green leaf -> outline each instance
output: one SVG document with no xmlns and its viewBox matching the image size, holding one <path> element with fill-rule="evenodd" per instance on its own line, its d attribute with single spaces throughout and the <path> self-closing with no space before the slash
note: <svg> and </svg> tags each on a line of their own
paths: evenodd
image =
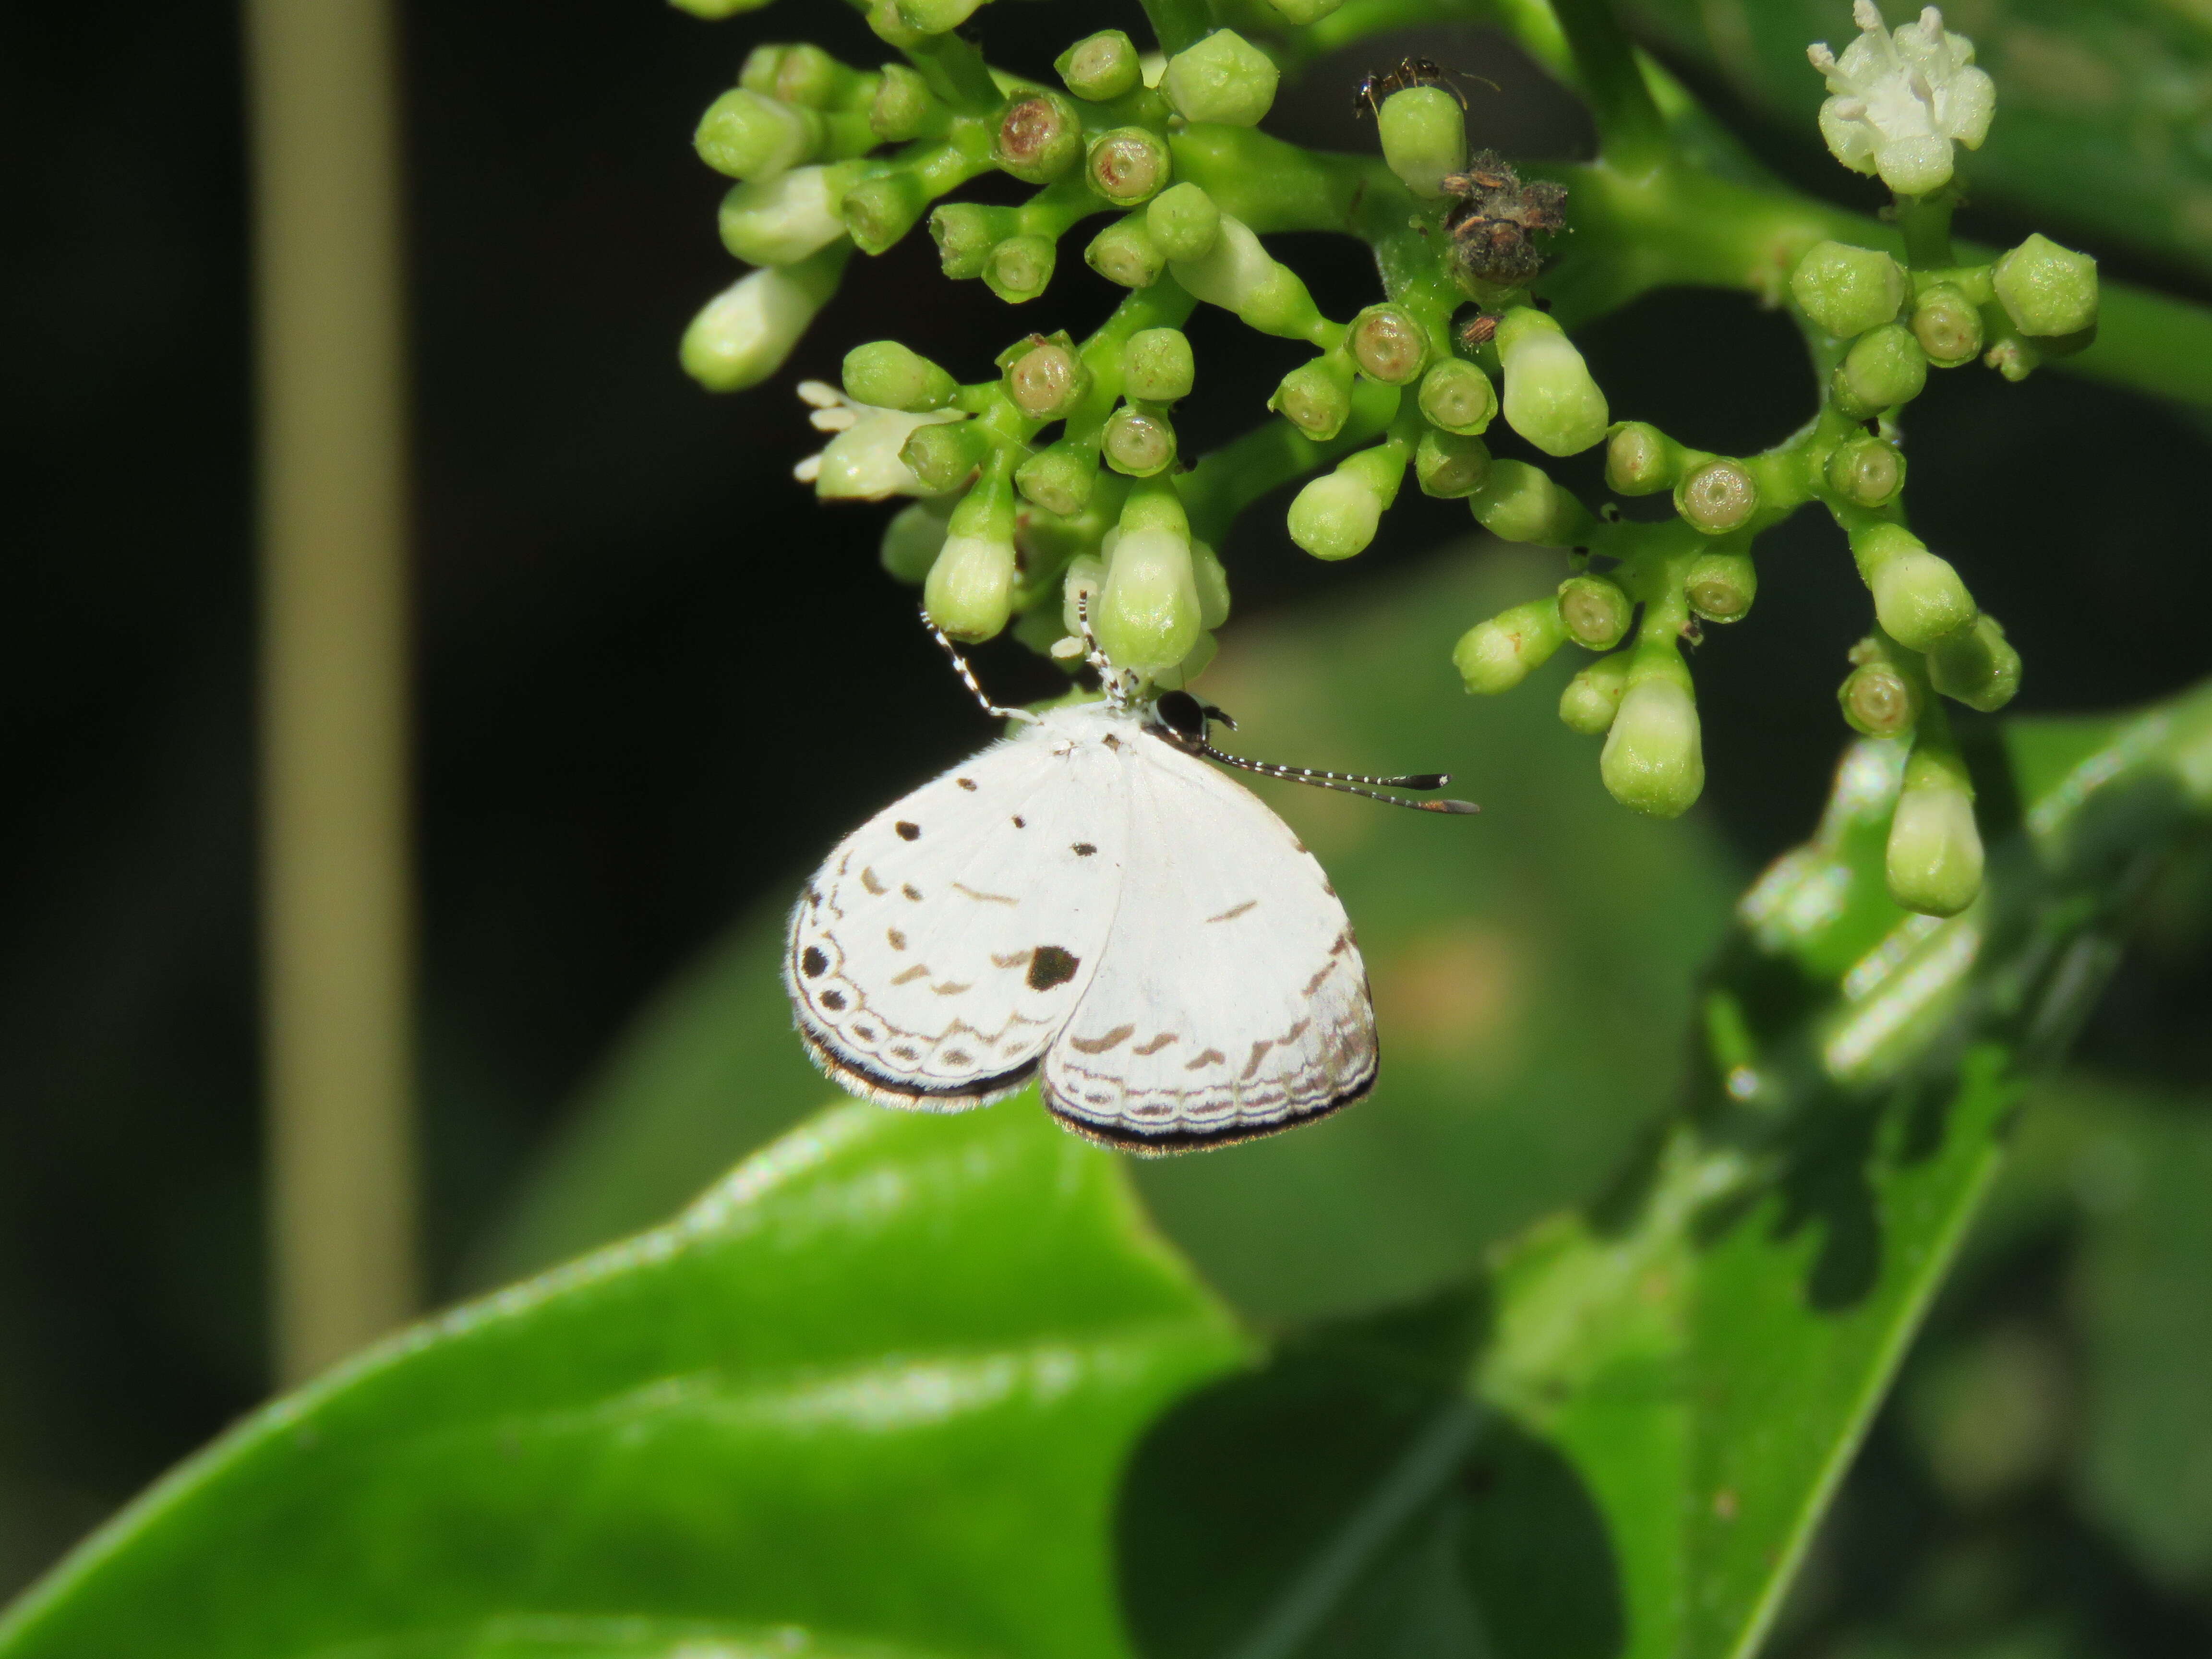
<svg viewBox="0 0 2212 1659">
<path fill-rule="evenodd" d="M 2017 721 L 2003 753 L 1985 744 L 1975 760 L 1985 821 L 1996 830 L 1985 897 L 1948 922 L 1903 915 L 1886 898 L 1882 836 L 1901 770 L 1900 744 L 1862 742 L 1846 757 L 1821 835 L 1755 885 L 1707 998 L 1707 1038 L 1685 1109 L 1632 1180 L 1607 1203 L 1534 1229 L 1487 1277 L 1407 1316 L 1316 1330 L 1259 1373 L 1223 1380 L 1170 1416 L 1139 1453 L 1121 1528 L 1132 1621 L 1150 1653 L 1315 1656 L 1396 1650 L 1559 1656 L 1737 1656 L 1755 1648 L 1995 1170 L 2021 1081 L 2058 1051 L 2101 985 L 2128 898 L 2190 823 L 2212 809 L 2212 688 L 2120 726 Z"/>
<path fill-rule="evenodd" d="M 1132 1442 L 1168 1401 L 1237 1364 L 1244 1346 L 1228 1320 L 1145 1225 L 1113 1159 L 1057 1131 L 1030 1103 L 944 1120 L 850 1106 L 818 1116 L 738 1170 L 674 1224 L 424 1325 L 255 1417 L 123 1514 L 0 1623 L 0 1655 L 444 1659 L 444 1656 L 815 1656 L 833 1659 L 1125 1652 L 1107 1548 L 1116 1481 Z"/>
</svg>

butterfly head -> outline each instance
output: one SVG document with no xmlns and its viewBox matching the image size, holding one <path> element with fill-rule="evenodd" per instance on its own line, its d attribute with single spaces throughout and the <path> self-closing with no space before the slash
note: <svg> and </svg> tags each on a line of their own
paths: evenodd
<svg viewBox="0 0 2212 1659">
<path fill-rule="evenodd" d="M 1220 708 L 1198 700 L 1185 690 L 1168 690 L 1155 700 L 1147 712 L 1151 726 L 1157 733 L 1176 746 L 1193 753 L 1206 753 L 1209 747 L 1211 723 L 1218 721 L 1234 732 L 1237 721 Z"/>
</svg>

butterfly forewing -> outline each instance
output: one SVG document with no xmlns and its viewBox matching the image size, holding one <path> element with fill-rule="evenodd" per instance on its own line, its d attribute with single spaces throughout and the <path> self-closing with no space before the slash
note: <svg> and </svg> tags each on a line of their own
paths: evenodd
<svg viewBox="0 0 2212 1659">
<path fill-rule="evenodd" d="M 1365 973 L 1346 912 L 1317 863 L 1276 815 L 1243 787 L 1150 735 L 1124 755 L 1130 826 L 1120 905 L 1097 973 L 1044 1062 L 1047 1103 L 1079 1132 L 1139 1152 L 1169 1152 L 1249 1137 L 1291 1127 L 1364 1095 L 1375 1077 L 1378 1052 Z"/>
<path fill-rule="evenodd" d="M 848 1091 L 884 1104 L 954 1110 L 1009 1093 L 1026 1080 L 1091 981 L 1111 923 L 1126 862 L 1127 810 L 1114 752 L 1096 741 L 1073 742 L 1051 720 L 988 749 L 900 800 L 845 839 L 809 883 L 792 916 L 785 969 L 804 1038 L 826 1071 Z"/>
</svg>

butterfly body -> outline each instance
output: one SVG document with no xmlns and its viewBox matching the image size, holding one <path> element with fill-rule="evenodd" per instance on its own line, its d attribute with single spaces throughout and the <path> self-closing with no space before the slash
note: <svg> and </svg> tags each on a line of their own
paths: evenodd
<svg viewBox="0 0 2212 1659">
<path fill-rule="evenodd" d="M 1047 1106 L 1075 1132 L 1139 1152 L 1164 1152 L 1250 1138 L 1302 1123 L 1366 1094 L 1376 1073 L 1376 1041 L 1365 974 L 1344 908 L 1322 869 L 1287 826 L 1250 792 L 1200 758 L 1188 715 L 1171 724 L 1157 706 L 1109 700 L 1049 710 L 897 802 L 845 838 L 809 883 L 793 914 L 784 969 L 803 1038 L 823 1070 L 849 1091 L 890 1106 L 955 1111 L 1003 1097 L 1038 1079 Z"/>
</svg>

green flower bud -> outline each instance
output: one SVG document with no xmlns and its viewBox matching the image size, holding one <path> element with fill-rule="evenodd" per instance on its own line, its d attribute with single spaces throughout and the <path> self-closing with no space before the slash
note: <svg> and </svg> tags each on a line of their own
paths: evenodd
<svg viewBox="0 0 2212 1659">
<path fill-rule="evenodd" d="M 2022 668 L 2020 654 L 2007 641 L 2002 627 L 1984 612 L 1978 616 L 1972 627 L 1945 635 L 1929 646 L 1925 660 L 1930 682 L 1938 692 L 1978 711 L 1993 712 L 2008 703 L 2018 690 Z"/>
<path fill-rule="evenodd" d="M 819 154 L 827 132 L 821 115 L 809 109 L 786 104 L 741 87 L 721 94 L 706 111 L 695 131 L 694 146 L 702 160 L 719 173 L 743 180 L 769 179 Z"/>
<path fill-rule="evenodd" d="M 1562 693 L 1559 708 L 1560 720 L 1571 729 L 1587 736 L 1603 736 L 1611 727 L 1626 689 L 1629 653 L 1620 653 L 1602 659 L 1577 673 Z"/>
<path fill-rule="evenodd" d="M 1492 534 L 1505 541 L 1565 547 L 1585 540 L 1593 530 L 1593 520 L 1578 501 L 1534 465 L 1516 460 L 1498 459 L 1492 462 L 1484 483 L 1468 498 L 1474 515 Z"/>
<path fill-rule="evenodd" d="M 1173 425 L 1164 415 L 1140 410 L 1125 404 L 1115 410 L 1105 423 L 1101 440 L 1103 457 L 1115 471 L 1132 477 L 1150 477 L 1165 471 L 1176 459 L 1176 441 Z"/>
<path fill-rule="evenodd" d="M 840 207 L 857 170 L 851 165 L 797 167 L 773 177 L 738 185 L 726 193 L 719 212 L 719 230 L 725 246 L 737 258 L 755 265 L 783 265 L 805 258 L 847 234 Z"/>
<path fill-rule="evenodd" d="M 1836 370 L 1832 385 L 1834 400 L 1839 410 L 1852 419 L 1866 419 L 1917 397 L 1925 386 L 1928 357 L 1909 329 L 1902 325 L 1887 324 L 1860 335 Z"/>
<path fill-rule="evenodd" d="M 1395 385 L 1410 380 L 1427 366 L 1430 345 L 1426 331 L 1413 314 L 1401 307 L 1388 304 L 1370 306 L 1357 315 L 1350 325 L 1348 338 L 1353 359 L 1360 372 L 1375 380 Z"/>
<path fill-rule="evenodd" d="M 1170 404 L 1190 394 L 1194 382 L 1194 358 L 1190 343 L 1181 330 L 1159 326 L 1133 332 L 1121 349 L 1124 393 L 1133 400 Z"/>
<path fill-rule="evenodd" d="M 1927 915 L 1948 917 L 1965 909 L 1981 891 L 1984 854 L 1973 810 L 1973 793 L 1962 764 L 1954 756 L 1936 754 L 1923 746 L 1917 748 L 1907 764 L 1887 847 L 1886 870 L 1890 896 L 1904 908 Z"/>
<path fill-rule="evenodd" d="M 1613 493 L 1634 496 L 1657 493 L 1673 487 L 1688 459 L 1681 447 L 1649 422 L 1626 422 L 1617 424 L 1611 432 L 1607 455 L 1606 483 Z"/>
<path fill-rule="evenodd" d="M 1705 774 L 1698 716 L 1686 672 L 1669 644 L 1663 647 L 1673 660 L 1655 665 L 1644 662 L 1640 650 L 1628 669 L 1626 687 L 1607 733 L 1600 763 L 1601 780 L 1616 800 L 1635 811 L 1666 819 L 1681 815 L 1701 794 Z"/>
<path fill-rule="evenodd" d="M 1740 620 L 1751 608 L 1758 586 L 1753 560 L 1747 551 L 1715 550 L 1702 552 L 1692 563 L 1685 578 L 1685 592 L 1693 612 L 1705 620 L 1724 623 Z"/>
<path fill-rule="evenodd" d="M 1085 252 L 1085 261 L 1100 276 L 1130 289 L 1151 287 L 1165 270 L 1168 261 L 1147 230 L 1144 215 L 1133 213 L 1107 226 L 1091 243 Z"/>
<path fill-rule="evenodd" d="M 1894 498 L 1905 483 L 1905 459 L 1894 445 L 1871 434 L 1862 434 L 1838 446 L 1826 463 L 1825 477 L 1830 488 L 1847 501 L 1865 507 L 1879 507 Z"/>
<path fill-rule="evenodd" d="M 1390 169 L 1419 199 L 1436 200 L 1447 194 L 1443 179 L 1465 171 L 1468 155 L 1464 110 L 1456 96 L 1442 88 L 1423 84 L 1398 91 L 1383 100 L 1376 118 L 1384 160 Z"/>
<path fill-rule="evenodd" d="M 1001 300 L 1011 304 L 1021 303 L 1041 295 L 1050 282 L 1056 258 L 1056 244 L 1050 239 L 1037 235 L 1021 235 L 1006 239 L 994 248 L 982 270 L 983 283 Z"/>
<path fill-rule="evenodd" d="M 1018 491 L 1026 499 L 1044 510 L 1062 517 L 1073 517 L 1088 505 L 1097 477 L 1097 462 L 1090 447 L 1062 440 L 1031 455 L 1015 470 L 1014 481 Z"/>
<path fill-rule="evenodd" d="M 765 43 L 751 48 L 741 66 L 738 81 L 738 87 L 770 97 L 775 96 L 777 73 L 784 57 L 791 49 L 787 44 Z"/>
<path fill-rule="evenodd" d="M 1810 320 L 1832 336 L 1844 339 L 1895 319 L 1906 297 L 1909 287 L 1905 270 L 1887 253 L 1827 240 L 1816 245 L 1802 257 L 1789 280 L 1791 296 Z"/>
<path fill-rule="evenodd" d="M 2021 333 L 2036 337 L 2071 335 L 2087 328 L 2095 321 L 2098 301 L 2097 264 L 2093 257 L 2069 250 L 2038 234 L 2000 258 L 1992 269 L 1992 283 L 1999 301 Z"/>
<path fill-rule="evenodd" d="M 930 569 L 924 587 L 924 606 L 932 621 L 954 639 L 974 641 L 991 638 L 1003 629 L 1010 617 L 1018 560 L 1012 532 L 1012 505 L 1002 480 L 995 489 L 988 479 L 978 483 L 952 512 L 945 542 Z"/>
<path fill-rule="evenodd" d="M 1117 99 L 1136 89 L 1141 80 L 1139 54 L 1127 34 L 1118 29 L 1095 33 L 1078 41 L 1055 59 L 1054 68 L 1071 94 L 1096 103 Z"/>
<path fill-rule="evenodd" d="M 1932 363 L 1942 368 L 1955 368 L 1973 361 L 1984 349 L 1984 336 L 1979 308 L 1957 288 L 1947 283 L 1933 285 L 1917 298 L 1910 321 L 1911 331 Z"/>
<path fill-rule="evenodd" d="M 1315 22 L 1334 13 L 1344 3 L 1344 0 L 1261 0 L 1266 8 L 1285 23 L 1293 26 L 1303 26 Z"/>
<path fill-rule="evenodd" d="M 928 495 L 942 495 L 961 487 L 990 452 L 989 437 L 973 421 L 962 421 L 920 426 L 906 440 L 899 456 Z"/>
<path fill-rule="evenodd" d="M 1167 525 L 1133 529 L 1125 522 L 1108 558 L 1106 579 L 1099 595 L 1093 630 L 1109 657 L 1115 665 L 1146 672 L 1177 665 L 1196 647 L 1201 628 L 1191 546 L 1187 534 Z"/>
<path fill-rule="evenodd" d="M 781 47 L 776 53 L 772 85 L 759 88 L 783 102 L 828 110 L 861 78 L 822 48 L 803 41 Z M 751 85 L 741 72 L 740 85 Z"/>
<path fill-rule="evenodd" d="M 1047 184 L 1065 173 L 1081 158 L 1084 148 L 1080 118 L 1073 105 L 1059 94 L 1042 90 L 1014 99 L 1003 112 L 994 138 L 993 157 L 999 167 L 1018 179 L 1033 184 Z"/>
<path fill-rule="evenodd" d="M 671 0 L 677 9 L 700 18 L 713 21 L 760 9 L 769 0 Z"/>
<path fill-rule="evenodd" d="M 1633 617 L 1633 602 L 1618 583 L 1602 575 L 1585 574 L 1568 578 L 1557 590 L 1557 605 L 1569 635 L 1578 644 L 1595 651 L 1608 651 L 1625 636 Z"/>
<path fill-rule="evenodd" d="M 1870 737 L 1894 737 L 1911 730 L 1919 717 L 1919 696 L 1911 681 L 1885 658 L 1875 657 L 1856 666 L 1838 688 L 1838 702 L 1845 720 L 1857 732 Z"/>
<path fill-rule="evenodd" d="M 841 210 L 842 220 L 858 246 L 872 255 L 887 252 L 909 232 L 928 206 L 928 191 L 923 181 L 910 171 L 899 170 L 861 179 L 845 191 Z"/>
<path fill-rule="evenodd" d="M 687 328 L 680 347 L 680 360 L 686 372 L 709 391 L 741 391 L 760 383 L 780 368 L 836 283 L 836 270 L 823 270 L 813 264 L 765 268 L 750 272 L 707 305 Z"/>
<path fill-rule="evenodd" d="M 1227 621 L 1231 610 L 1231 592 L 1225 570 L 1213 549 L 1206 543 L 1193 541 L 1192 548 L 1194 583 L 1200 603 L 1201 625 L 1209 630 L 1219 628 Z"/>
<path fill-rule="evenodd" d="M 1098 594 L 1105 581 L 1106 564 L 1103 559 L 1086 555 L 1072 559 L 1063 577 L 1062 621 L 1066 635 L 1079 641 L 1083 636 L 1085 613 L 1095 622 L 1098 613 Z"/>
<path fill-rule="evenodd" d="M 1164 256 L 1173 260 L 1200 260 L 1213 251 L 1218 238 L 1221 214 L 1210 195 L 1194 182 L 1172 185 L 1151 202 L 1145 220 L 1152 239 Z"/>
<path fill-rule="evenodd" d="M 1301 279 L 1270 255 L 1250 228 L 1227 214 L 1222 214 L 1215 246 L 1201 258 L 1171 262 L 1172 273 L 1181 286 L 1198 300 L 1228 309 L 1259 331 L 1291 337 L 1309 338 L 1321 317 Z"/>
<path fill-rule="evenodd" d="M 885 64 L 868 112 L 869 128 L 879 140 L 901 144 L 919 137 L 932 125 L 939 107 L 920 73 L 904 64 Z"/>
<path fill-rule="evenodd" d="M 1884 630 L 1910 650 L 1926 651 L 1942 638 L 1969 626 L 1978 615 L 1974 603 L 1954 568 L 1900 526 L 1882 522 L 1852 536 L 1853 550 L 1862 576 L 1874 596 L 1877 618 Z"/>
<path fill-rule="evenodd" d="M 962 26 L 984 3 L 984 0 L 895 0 L 897 17 L 904 27 L 923 36 L 944 35 Z"/>
<path fill-rule="evenodd" d="M 1551 658 L 1569 636 L 1555 600 L 1548 598 L 1515 606 L 1470 629 L 1456 644 L 1452 659 L 1470 694 L 1495 695 L 1511 690 Z"/>
<path fill-rule="evenodd" d="M 884 533 L 879 555 L 882 568 L 896 580 L 911 586 L 924 582 L 945 542 L 947 526 L 943 510 L 934 503 L 915 501 L 892 517 Z"/>
<path fill-rule="evenodd" d="M 1267 114 L 1275 95 L 1279 73 L 1273 60 L 1232 30 L 1220 28 L 1170 59 L 1159 86 L 1172 108 L 1187 120 L 1253 127 Z"/>
<path fill-rule="evenodd" d="M 820 453 L 801 465 L 810 471 L 818 499 L 880 501 L 894 495 L 916 493 L 918 481 L 902 460 L 904 446 L 918 426 L 956 417 L 949 410 L 915 414 L 872 408 L 856 411 L 853 423 L 834 435 Z"/>
<path fill-rule="evenodd" d="M 1376 492 L 1361 479 L 1336 472 L 1314 478 L 1304 486 L 1288 510 L 1287 526 L 1291 540 L 1315 557 L 1333 561 L 1352 556 L 1370 544 L 1379 523 L 1382 506 Z"/>
<path fill-rule="evenodd" d="M 943 273 L 949 278 L 965 279 L 980 276 L 1000 237 L 997 210 L 975 204 L 953 203 L 939 205 L 930 216 L 930 232 L 939 248 Z"/>
<path fill-rule="evenodd" d="M 1478 365 L 1458 358 L 1444 358 L 1431 367 L 1424 376 L 1416 398 L 1423 417 L 1440 430 L 1462 436 L 1476 436 L 1484 432 L 1497 412 L 1498 400 L 1488 377 Z"/>
<path fill-rule="evenodd" d="M 1324 442 L 1336 436 L 1351 413 L 1352 374 L 1348 366 L 1332 355 L 1325 354 L 1308 361 L 1285 375 L 1269 400 L 1269 407 L 1281 413 L 1310 438 Z"/>
<path fill-rule="evenodd" d="M 1500 317 L 1495 337 L 1504 374 L 1503 413 L 1510 428 L 1549 455 L 1565 456 L 1589 448 L 1606 436 L 1609 418 L 1605 398 L 1589 373 L 1582 356 L 1553 319 L 1531 307 L 1514 307 Z"/>
<path fill-rule="evenodd" d="M 1218 643 L 1210 634 L 1201 632 L 1194 647 L 1181 661 L 1169 668 L 1154 671 L 1151 677 L 1154 686 L 1160 689 L 1182 689 L 1188 686 L 1210 664 L 1218 651 Z"/>
<path fill-rule="evenodd" d="M 1125 209 L 1148 201 L 1164 187 L 1172 173 L 1172 161 L 1166 144 L 1148 129 L 1138 125 L 1109 130 L 1091 140 L 1086 155 L 1086 179 L 1091 188 L 1110 203 Z"/>
<path fill-rule="evenodd" d="M 1027 349 L 1011 357 L 1004 370 L 1003 383 L 1010 398 L 1024 415 L 1038 421 L 1063 418 L 1081 398 L 1091 385 L 1091 375 L 1063 334 L 1054 340 L 1032 336 Z"/>
<path fill-rule="evenodd" d="M 1452 500 L 1473 495 L 1483 483 L 1492 465 L 1489 449 L 1480 438 L 1453 434 L 1431 428 L 1424 432 L 1416 450 L 1413 465 L 1417 482 L 1424 495 Z"/>
<path fill-rule="evenodd" d="M 1756 482 L 1743 465 L 1730 459 L 1718 457 L 1691 469 L 1674 487 L 1674 500 L 1677 512 L 1693 528 L 1706 535 L 1720 535 L 1741 527 L 1755 513 L 1759 497 Z"/>
<path fill-rule="evenodd" d="M 931 39 L 928 33 L 910 25 L 902 18 L 897 0 L 866 0 L 865 15 L 868 27 L 880 40 L 901 52 L 918 52 L 927 47 Z"/>
</svg>

